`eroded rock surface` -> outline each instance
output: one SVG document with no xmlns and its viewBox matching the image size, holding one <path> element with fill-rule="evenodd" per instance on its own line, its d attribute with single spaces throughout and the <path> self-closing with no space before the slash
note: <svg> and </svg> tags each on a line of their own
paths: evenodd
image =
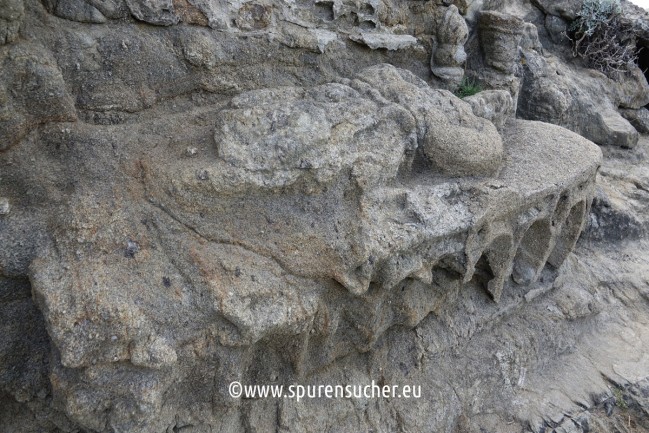
<svg viewBox="0 0 649 433">
<path fill-rule="evenodd" d="M 0 431 L 12 432 L 85 431 L 93 432 L 246 431 L 487 431 L 567 429 L 576 404 L 593 413 L 610 399 L 603 376 L 625 390 L 642 389 L 645 314 L 623 305 L 645 297 L 647 263 L 631 243 L 619 264 L 604 242 L 630 242 L 645 234 L 645 143 L 632 150 L 604 149 L 608 159 L 635 164 L 630 174 L 614 163 L 602 165 L 602 150 L 589 140 L 631 148 L 639 136 L 617 112 L 619 105 L 637 111 L 649 97 L 637 74 L 615 86 L 596 74 L 574 73 L 565 59 L 544 54 L 538 27 L 527 20 L 571 19 L 563 8 L 514 2 L 326 1 L 155 1 L 30 0 L 8 3 L 0 12 L 0 324 Z M 246 384 L 422 384 L 423 399 L 232 399 L 227 388 L 234 379 Z M 466 70 L 487 88 L 463 100 L 453 95 Z M 623 347 L 621 361 L 599 347 Z M 489 48 L 471 62 L 464 49 Z M 619 268 L 628 272 L 619 284 L 609 281 Z M 584 240 L 571 256 L 584 227 Z M 597 111 L 602 119 L 583 121 Z"/>
</svg>

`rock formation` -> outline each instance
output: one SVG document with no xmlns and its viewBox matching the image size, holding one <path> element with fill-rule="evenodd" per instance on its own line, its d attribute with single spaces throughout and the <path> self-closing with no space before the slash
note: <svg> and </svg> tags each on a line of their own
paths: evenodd
<svg viewBox="0 0 649 433">
<path fill-rule="evenodd" d="M 647 144 L 638 138 L 649 99 L 649 86 L 638 68 L 619 83 L 578 65 L 563 53 L 555 28 L 571 18 L 565 8 L 543 2 L 343 0 L 323 1 L 71 0 L 0 0 L 0 421 L 1 432 L 416 431 L 587 431 L 616 398 L 604 378 L 615 383 L 634 408 L 644 408 L 645 374 L 646 312 L 631 305 L 646 297 L 649 263 L 635 240 L 646 232 Z M 422 399 L 232 399 L 228 384 L 368 384 L 373 380 L 384 385 L 420 384 Z M 453 94 L 466 72 L 485 88 L 462 100 Z M 622 241 L 618 258 L 607 246 Z"/>
<path fill-rule="evenodd" d="M 460 84 L 464 75 L 463 67 L 467 57 L 464 47 L 469 35 L 469 30 L 465 20 L 460 14 L 456 6 L 452 5 L 444 12 L 440 23 L 437 26 L 433 41 L 431 63 L 431 70 L 434 75 L 439 78 L 449 87 L 454 88 Z"/>
</svg>

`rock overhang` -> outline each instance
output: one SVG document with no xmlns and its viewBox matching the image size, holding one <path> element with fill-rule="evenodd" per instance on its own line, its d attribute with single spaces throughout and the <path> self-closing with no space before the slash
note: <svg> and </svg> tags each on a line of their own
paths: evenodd
<svg viewBox="0 0 649 433">
<path fill-rule="evenodd" d="M 117 211 L 89 213 L 85 206 L 97 192 L 88 190 L 72 200 L 72 214 L 78 216 L 77 226 L 53 241 L 57 248 L 32 264 L 33 287 L 67 367 L 89 366 L 95 360 L 128 359 L 134 348 L 152 339 L 160 346 L 159 332 L 172 340 L 182 338 L 173 328 L 176 319 L 161 319 L 155 305 L 177 298 L 193 304 L 204 299 L 187 331 L 211 327 L 209 318 L 223 324 L 218 339 L 225 345 L 250 345 L 275 333 L 303 333 L 311 324 L 328 292 L 338 284 L 353 297 L 371 298 L 377 290 L 390 292 L 409 280 L 431 285 L 436 271 L 450 272 L 466 283 L 478 277 L 496 302 L 511 280 L 525 286 L 534 283 L 547 263 L 558 268 L 578 239 L 593 195 L 594 178 L 602 157 L 598 147 L 568 130 L 539 122 L 511 121 L 502 131 L 502 165 L 492 176 L 449 176 L 435 171 L 429 156 L 422 151 L 416 121 L 403 106 L 386 100 L 382 103 L 409 119 L 393 141 L 384 141 L 386 154 L 397 155 L 389 165 L 360 165 L 353 159 L 333 167 L 328 177 L 317 177 L 309 188 L 284 176 L 275 186 L 258 181 L 239 191 L 220 187 L 213 177 L 223 174 L 223 163 L 236 167 L 240 160 L 230 161 L 216 142 L 216 150 L 178 160 L 155 150 L 128 165 L 132 171 L 119 174 L 139 178 L 139 187 L 119 185 L 125 178 L 111 175 L 104 180 L 121 203 Z M 110 140 L 138 142 L 130 126 L 96 127 L 69 124 L 70 133 L 109 136 L 104 151 L 111 149 Z M 348 153 L 356 134 L 353 130 L 333 144 L 329 133 L 320 137 L 308 128 L 302 132 L 314 148 L 344 146 Z M 238 140 L 246 147 L 266 141 L 268 134 L 255 135 L 253 125 L 265 118 L 264 133 L 277 119 L 277 102 L 273 99 L 270 112 L 262 110 L 251 124 L 253 139 Z M 320 164 L 307 165 L 283 155 L 272 164 L 287 164 L 301 174 L 320 169 Z M 352 87 L 336 85 L 294 93 L 331 96 L 332 90 L 350 92 Z M 223 140 L 234 140 L 222 131 L 229 118 L 220 114 L 227 109 L 216 111 L 218 136 Z M 133 254 L 113 254 L 121 241 L 139 245 Z M 170 294 L 158 284 L 165 278 L 183 283 Z M 378 169 L 383 173 L 360 183 L 358 177 Z M 217 166 L 205 179 L 197 167 Z M 283 122 L 293 134 L 305 125 Z M 81 232 L 93 232 L 91 239 L 70 239 Z M 362 129 L 378 130 L 375 122 L 360 123 Z M 260 171 L 266 176 L 278 167 L 264 165 Z M 61 269 L 62 262 L 78 270 L 73 274 Z M 250 111 L 239 97 L 232 105 Z M 101 324 L 113 323 L 102 330 L 103 339 L 96 336 Z M 346 119 L 344 109 L 338 115 L 338 126 Z M 245 158 L 246 151 L 233 151 L 234 157 Z M 112 226 L 101 220 L 111 214 Z M 331 107 L 320 115 L 331 116 Z M 430 125 L 425 134 L 436 134 Z"/>
</svg>

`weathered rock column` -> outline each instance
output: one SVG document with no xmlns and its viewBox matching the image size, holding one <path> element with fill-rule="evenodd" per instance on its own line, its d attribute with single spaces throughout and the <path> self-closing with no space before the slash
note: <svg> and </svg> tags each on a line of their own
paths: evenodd
<svg viewBox="0 0 649 433">
<path fill-rule="evenodd" d="M 464 71 L 463 66 L 467 58 L 464 46 L 468 38 L 469 31 L 466 23 L 455 5 L 451 5 L 442 16 L 436 35 L 433 38 L 433 44 L 431 62 L 431 68 L 433 75 L 441 80 L 444 86 L 450 89 L 456 88 L 461 82 L 464 76 Z"/>
</svg>

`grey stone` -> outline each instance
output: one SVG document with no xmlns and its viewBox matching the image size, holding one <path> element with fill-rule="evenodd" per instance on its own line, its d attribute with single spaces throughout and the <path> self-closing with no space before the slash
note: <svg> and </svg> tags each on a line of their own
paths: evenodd
<svg viewBox="0 0 649 433">
<path fill-rule="evenodd" d="M 514 116 L 514 105 L 510 93 L 504 90 L 485 90 L 474 95 L 463 98 L 464 101 L 469 103 L 473 112 L 476 116 L 484 118 L 490 121 L 500 130 L 508 119 Z"/>
<path fill-rule="evenodd" d="M 10 209 L 10 204 L 8 199 L 4 197 L 0 197 L 0 215 L 6 215 L 9 213 Z"/>
<path fill-rule="evenodd" d="M 505 14 L 495 11 L 483 11 L 480 16 L 478 27 L 482 46 L 484 51 L 486 64 L 506 74 L 511 74 L 515 72 L 520 57 L 518 49 L 524 30 L 524 22 L 519 18 L 512 15 Z"/>
<path fill-rule="evenodd" d="M 637 144 L 638 138 L 638 133 L 632 125 L 615 110 L 604 110 L 597 113 L 594 121 L 586 126 L 584 134 L 599 144 L 619 146 L 625 148 L 633 148 Z"/>
<path fill-rule="evenodd" d="M 89 23 L 103 23 L 107 21 L 106 17 L 95 7 L 84 0 L 58 0 L 54 12 L 57 16 L 74 21 Z"/>
<path fill-rule="evenodd" d="M 441 79 L 451 88 L 456 88 L 460 83 L 463 77 L 464 73 L 462 66 L 465 62 L 467 57 L 464 46 L 468 38 L 469 31 L 466 23 L 464 19 L 460 14 L 457 7 L 453 5 L 448 8 L 443 14 L 437 27 L 436 35 L 433 38 L 433 43 L 431 61 L 431 69 L 434 75 Z"/>
<path fill-rule="evenodd" d="M 237 97 L 233 103 L 236 109 L 223 111 L 218 115 L 215 141 L 218 145 L 218 155 L 227 164 L 226 168 L 215 167 L 211 176 L 216 188 L 239 188 L 248 185 L 258 188 L 283 188 L 298 182 L 308 189 L 330 183 L 344 167 L 354 167 L 354 176 L 361 185 L 368 186 L 386 178 L 394 177 L 402 160 L 409 137 L 415 130 L 414 120 L 402 107 L 390 106 L 380 107 L 370 101 L 363 100 L 354 89 L 341 85 L 326 85 L 314 89 L 300 98 L 301 89 L 271 89 L 262 91 L 260 95 L 246 94 Z M 346 128 L 334 128 L 341 124 L 347 124 Z M 366 160 L 368 154 L 373 154 L 372 160 Z"/>
<path fill-rule="evenodd" d="M 502 162 L 502 143 L 494 127 L 489 124 L 485 124 L 484 135 L 480 137 L 476 132 L 471 133 L 459 125 L 452 128 L 439 128 L 432 134 L 427 135 L 423 150 L 429 161 L 443 173 L 452 176 L 472 175 L 485 176 L 496 174 Z"/>
<path fill-rule="evenodd" d="M 468 6 L 466 10 L 463 14 L 468 23 L 473 27 L 477 21 L 480 13 L 484 6 L 485 0 L 473 0 L 468 2 Z"/>
<path fill-rule="evenodd" d="M 525 56 L 524 75 L 517 111 L 518 116 L 533 120 L 541 120 L 566 127 L 601 145 L 614 145 L 627 148 L 633 147 L 638 139 L 638 132 L 613 108 L 620 103 L 621 96 L 630 85 L 622 85 L 614 83 L 602 74 L 593 72 L 576 75 L 570 75 L 568 67 L 556 58 L 546 58 L 533 51 L 526 51 Z M 636 95 L 646 95 L 640 90 Z M 609 90 L 603 93 L 603 88 Z M 604 87 L 604 83 L 611 84 Z"/>
<path fill-rule="evenodd" d="M 13 42 L 18 38 L 20 26 L 21 26 L 24 15 L 24 5 L 22 0 L 0 0 L 0 46 Z"/>
<path fill-rule="evenodd" d="M 526 22 L 523 26 L 522 35 L 520 42 L 520 48 L 523 50 L 534 50 L 538 52 L 543 52 L 543 48 L 539 39 L 538 28 L 534 24 Z"/>
<path fill-rule="evenodd" d="M 242 5 L 237 12 L 237 17 L 235 20 L 236 26 L 241 29 L 247 31 L 261 30 L 266 28 L 271 24 L 272 14 L 271 16 L 272 7 L 268 5 L 265 5 L 253 2 L 249 2 Z"/>
<path fill-rule="evenodd" d="M 216 66 L 218 59 L 223 57 L 219 46 L 214 41 L 214 40 L 201 33 L 191 33 L 184 38 L 183 39 L 183 53 L 186 60 L 193 66 L 205 68 L 209 70 Z"/>
<path fill-rule="evenodd" d="M 599 241 L 604 240 L 610 242 L 620 241 L 626 239 L 636 239 L 643 236 L 644 232 L 643 223 L 629 208 L 629 204 L 626 203 L 618 197 L 610 197 L 605 190 L 601 186 L 597 191 L 593 204 L 592 211 L 589 216 L 588 227 L 586 233 L 589 239 Z M 610 195 L 616 193 L 609 190 Z"/>
<path fill-rule="evenodd" d="M 469 105 L 463 102 L 446 90 L 433 90 L 422 81 L 406 71 L 401 71 L 385 66 L 367 69 L 359 78 L 380 90 L 383 97 L 400 104 L 411 112 L 417 121 L 418 134 L 424 153 L 435 168 L 445 174 L 454 176 L 477 175 L 492 175 L 497 172 L 502 161 L 502 143 L 501 138 L 493 124 L 474 115 Z"/>
<path fill-rule="evenodd" d="M 637 65 L 631 65 L 625 74 L 621 74 L 611 86 L 616 91 L 612 99 L 618 106 L 623 108 L 638 109 L 642 108 L 649 104 L 649 84 L 642 70 Z"/>
<path fill-rule="evenodd" d="M 561 17 L 568 20 L 574 20 L 579 12 L 582 4 L 581 0 L 561 0 L 557 1 L 551 0 L 534 0 L 534 3 L 538 5 L 546 14 Z"/>
<path fill-rule="evenodd" d="M 196 7 L 207 18 L 209 26 L 214 29 L 224 30 L 230 28 L 232 23 L 231 22 L 233 16 L 230 12 L 230 7 L 227 1 L 221 0 L 214 1 L 204 0 L 191 0 L 190 4 Z"/>
<path fill-rule="evenodd" d="M 418 136 L 423 145 L 423 150 L 433 167 L 443 173 L 451 176 L 484 175 L 488 176 L 495 174 L 500 166 L 502 155 L 502 144 L 500 136 L 492 123 L 473 115 L 470 106 L 453 96 L 450 92 L 443 90 L 432 90 L 422 81 L 407 72 L 388 67 L 370 68 L 360 78 L 378 88 L 386 99 L 399 103 L 411 112 L 417 121 Z"/>
<path fill-rule="evenodd" d="M 133 16 L 139 20 L 152 24 L 166 26 L 167 26 L 179 23 L 179 18 L 174 12 L 173 2 L 170 0 L 125 0 Z"/>
<path fill-rule="evenodd" d="M 645 107 L 638 109 L 620 109 L 619 112 L 626 120 L 630 122 L 633 127 L 641 134 L 649 134 L 649 111 Z"/>
<path fill-rule="evenodd" d="M 0 59 L 6 67 L 0 71 L 0 127 L 0 151 L 5 150 L 17 143 L 29 132 L 31 127 L 44 123 L 62 121 L 72 121 L 76 119 L 76 114 L 73 101 L 67 91 L 61 72 L 51 54 L 42 47 L 31 43 L 18 42 L 13 44 L 6 50 L 0 53 Z"/>
<path fill-rule="evenodd" d="M 419 46 L 418 39 L 410 35 L 401 35 L 381 33 L 365 32 L 361 32 L 359 33 L 350 35 L 350 39 L 364 44 L 373 49 L 384 49 L 392 51 Z"/>
<path fill-rule="evenodd" d="M 551 40 L 556 44 L 565 44 L 569 43 L 569 39 L 567 35 L 568 24 L 565 20 L 558 16 L 552 15 L 546 15 L 544 26 Z"/>
<path fill-rule="evenodd" d="M 87 0 L 88 3 L 99 11 L 105 18 L 112 19 L 116 19 L 127 18 L 130 14 L 128 8 L 123 0 Z"/>
</svg>

